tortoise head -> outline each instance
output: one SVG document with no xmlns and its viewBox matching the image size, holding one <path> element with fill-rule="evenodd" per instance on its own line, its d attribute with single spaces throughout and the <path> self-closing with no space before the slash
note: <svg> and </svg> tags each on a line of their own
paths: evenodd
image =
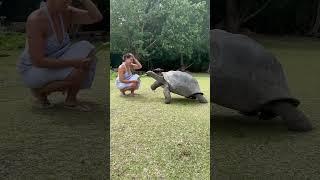
<svg viewBox="0 0 320 180">
<path fill-rule="evenodd" d="M 146 72 L 147 76 L 149 76 L 160 82 L 164 84 L 165 82 L 164 78 L 162 78 L 164 77 L 152 71 L 148 71 Z"/>
<path fill-rule="evenodd" d="M 147 71 L 146 74 L 147 76 L 151 76 L 157 74 L 155 72 L 151 71 Z"/>
</svg>

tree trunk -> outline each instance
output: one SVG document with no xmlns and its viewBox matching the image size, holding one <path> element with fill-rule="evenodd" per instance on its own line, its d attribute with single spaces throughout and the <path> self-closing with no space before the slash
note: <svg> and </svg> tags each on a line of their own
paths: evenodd
<svg viewBox="0 0 320 180">
<path fill-rule="evenodd" d="M 180 55 L 180 63 L 181 69 L 180 67 L 181 71 L 185 71 L 185 66 L 182 52 Z"/>
<path fill-rule="evenodd" d="M 320 0 L 318 0 L 317 5 L 317 10 L 316 15 L 315 22 L 311 30 L 310 35 L 317 36 L 319 35 L 320 21 Z"/>
<path fill-rule="evenodd" d="M 238 0 L 226 0 L 226 30 L 232 33 L 236 33 L 239 32 L 240 26 L 240 19 L 239 8 L 239 4 Z"/>
<path fill-rule="evenodd" d="M 253 18 L 262 11 L 270 4 L 271 0 L 267 0 L 262 6 L 253 13 L 249 15 L 248 16 L 241 19 L 241 24 L 246 23 L 248 21 Z"/>
</svg>

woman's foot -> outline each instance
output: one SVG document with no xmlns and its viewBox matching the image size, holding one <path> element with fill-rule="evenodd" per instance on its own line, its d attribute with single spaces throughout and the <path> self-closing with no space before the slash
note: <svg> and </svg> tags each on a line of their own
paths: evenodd
<svg viewBox="0 0 320 180">
<path fill-rule="evenodd" d="M 47 96 L 45 94 L 41 93 L 41 89 L 39 88 L 34 88 L 36 89 L 31 89 L 31 92 L 33 96 L 34 97 L 39 100 L 41 100 L 39 101 L 43 100 L 47 99 Z"/>
<path fill-rule="evenodd" d="M 140 95 L 136 93 L 130 93 L 130 96 L 134 97 L 135 96 Z"/>
<path fill-rule="evenodd" d="M 46 109 L 54 107 L 54 104 L 50 103 L 48 99 L 44 100 L 41 100 L 41 101 L 38 99 L 37 98 L 34 102 L 34 105 L 38 108 L 42 109 Z"/>
<path fill-rule="evenodd" d="M 139 95 L 133 91 L 135 91 L 136 90 L 131 90 L 131 92 L 130 96 L 135 97 L 133 96 Z"/>
<path fill-rule="evenodd" d="M 35 101 L 35 105 L 39 108 L 49 108 L 54 106 L 55 105 L 51 104 L 47 97 L 48 96 L 43 93 L 41 93 L 41 89 L 31 89 L 31 92 L 33 96 L 36 100 Z"/>
<path fill-rule="evenodd" d="M 120 90 L 120 95 L 121 97 L 125 97 L 126 95 L 125 90 Z"/>
</svg>

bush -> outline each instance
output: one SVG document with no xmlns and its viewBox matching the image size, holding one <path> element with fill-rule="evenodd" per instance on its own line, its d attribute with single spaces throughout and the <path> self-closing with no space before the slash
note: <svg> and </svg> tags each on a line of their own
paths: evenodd
<svg viewBox="0 0 320 180">
<path fill-rule="evenodd" d="M 110 70 L 110 80 L 116 79 L 118 74 L 117 73 L 116 71 L 112 70 L 112 67 Z"/>
<path fill-rule="evenodd" d="M 11 32 L 0 32 L 0 50 L 15 50 L 19 49 L 24 48 L 25 44 L 25 34 L 21 33 Z"/>
</svg>

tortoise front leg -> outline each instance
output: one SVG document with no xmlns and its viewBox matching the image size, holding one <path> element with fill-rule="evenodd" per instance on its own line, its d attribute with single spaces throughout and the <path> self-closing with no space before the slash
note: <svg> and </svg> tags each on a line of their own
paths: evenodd
<svg viewBox="0 0 320 180">
<path fill-rule="evenodd" d="M 287 125 L 289 130 L 294 131 L 308 131 L 312 130 L 312 125 L 309 120 L 305 115 L 303 112 L 298 109 L 293 105 L 287 102 L 277 102 L 279 103 L 275 103 L 272 107 L 273 112 L 276 114 L 280 115 L 285 122 L 286 120 Z"/>
<path fill-rule="evenodd" d="M 160 81 L 155 81 L 151 86 L 151 90 L 153 90 L 153 91 L 157 89 L 159 87 L 163 85 Z"/>
<path fill-rule="evenodd" d="M 164 84 L 164 88 L 163 92 L 165 97 L 165 103 L 168 104 L 171 102 L 171 97 L 170 93 L 169 86 L 168 84 Z"/>
</svg>

